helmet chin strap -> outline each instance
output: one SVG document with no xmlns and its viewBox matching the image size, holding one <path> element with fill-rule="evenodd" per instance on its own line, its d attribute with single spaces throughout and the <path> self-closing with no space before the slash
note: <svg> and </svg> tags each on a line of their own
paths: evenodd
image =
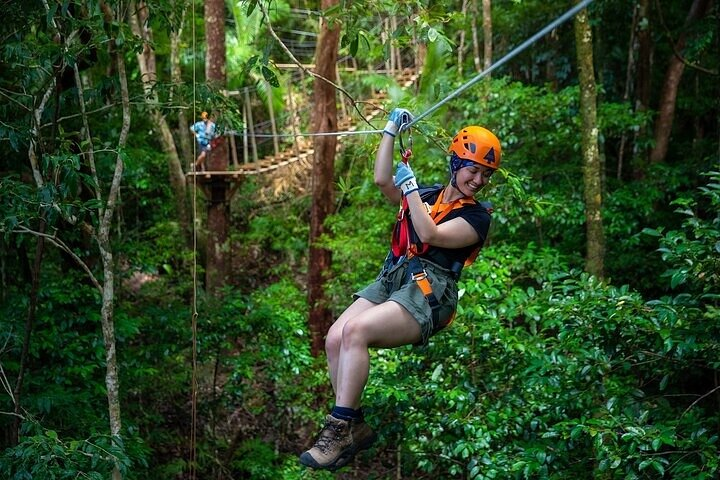
<svg viewBox="0 0 720 480">
<path fill-rule="evenodd" d="M 460 158 L 457 154 L 453 152 L 451 156 L 449 164 L 450 170 L 450 182 L 453 187 L 459 191 L 460 190 L 457 184 L 457 172 L 462 168 L 466 166 L 474 164 L 474 162 Z"/>
</svg>

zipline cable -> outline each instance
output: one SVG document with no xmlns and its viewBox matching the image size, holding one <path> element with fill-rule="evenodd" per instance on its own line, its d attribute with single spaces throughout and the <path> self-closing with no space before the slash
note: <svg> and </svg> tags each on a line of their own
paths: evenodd
<svg viewBox="0 0 720 480">
<path fill-rule="evenodd" d="M 523 42 L 508 53 L 499 60 L 448 95 L 424 112 L 416 116 L 404 129 L 410 128 L 451 100 L 455 98 L 486 76 L 498 69 L 506 63 L 553 30 L 574 16 L 581 10 L 589 5 L 594 0 L 583 0 Z M 296 137 L 305 136 L 309 137 L 320 136 L 339 136 L 383 133 L 383 129 L 373 130 L 341 131 L 331 132 L 284 134 L 256 134 L 253 136 L 263 138 L 286 137 Z"/>
<path fill-rule="evenodd" d="M 413 119 L 405 128 L 410 128 L 421 120 L 429 115 L 438 109 L 447 102 L 455 98 L 483 78 L 502 66 L 548 33 L 574 16 L 581 10 L 591 3 L 594 0 L 582 0 L 582 1 L 557 18 L 517 47 L 512 50 L 498 61 L 477 75 L 427 110 Z"/>
</svg>

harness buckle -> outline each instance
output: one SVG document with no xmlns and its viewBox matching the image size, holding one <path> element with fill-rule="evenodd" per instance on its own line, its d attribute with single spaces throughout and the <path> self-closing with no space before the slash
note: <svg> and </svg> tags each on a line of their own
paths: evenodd
<svg viewBox="0 0 720 480">
<path fill-rule="evenodd" d="M 426 279 L 428 275 L 427 274 L 425 270 L 424 269 L 420 272 L 416 273 L 412 273 L 411 276 L 412 280 L 417 282 Z"/>
</svg>

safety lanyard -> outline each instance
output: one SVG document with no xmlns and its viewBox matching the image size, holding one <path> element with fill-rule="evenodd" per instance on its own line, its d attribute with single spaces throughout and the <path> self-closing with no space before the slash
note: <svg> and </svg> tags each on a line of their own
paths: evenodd
<svg viewBox="0 0 720 480">
<path fill-rule="evenodd" d="M 473 199 L 465 197 L 455 200 L 449 204 L 443 204 L 442 200 L 445 190 L 443 189 L 440 193 L 437 199 L 429 213 L 437 226 L 450 212 L 458 208 L 461 208 L 466 205 L 476 203 Z"/>
</svg>

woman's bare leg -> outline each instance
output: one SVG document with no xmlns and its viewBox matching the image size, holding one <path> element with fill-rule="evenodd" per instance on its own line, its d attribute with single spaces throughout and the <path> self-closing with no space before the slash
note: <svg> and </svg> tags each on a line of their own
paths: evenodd
<svg viewBox="0 0 720 480">
<path fill-rule="evenodd" d="M 346 320 L 342 327 L 341 341 L 335 376 L 336 405 L 356 409 L 360 408 L 360 400 L 369 375 L 369 347 L 389 348 L 416 343 L 421 339 L 421 329 L 418 323 L 404 307 L 392 301 L 389 301 L 364 310 Z"/>
<path fill-rule="evenodd" d="M 334 393 L 336 393 L 338 364 L 342 339 L 342 332 L 346 323 L 351 319 L 378 305 L 363 298 L 358 298 L 345 310 L 330 328 L 326 337 L 325 344 L 329 374 Z"/>
</svg>

